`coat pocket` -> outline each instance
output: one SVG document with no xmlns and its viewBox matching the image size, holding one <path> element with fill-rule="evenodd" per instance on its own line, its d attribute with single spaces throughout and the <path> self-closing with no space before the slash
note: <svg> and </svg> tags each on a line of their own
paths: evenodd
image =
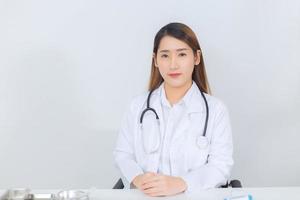
<svg viewBox="0 0 300 200">
<path fill-rule="evenodd" d="M 208 159 L 210 146 L 209 143 L 208 139 L 206 137 L 204 138 L 201 133 L 195 133 L 188 136 L 187 141 L 185 145 L 186 153 L 185 155 L 187 162 L 188 171 L 198 168 L 201 166 L 206 164 Z"/>
</svg>

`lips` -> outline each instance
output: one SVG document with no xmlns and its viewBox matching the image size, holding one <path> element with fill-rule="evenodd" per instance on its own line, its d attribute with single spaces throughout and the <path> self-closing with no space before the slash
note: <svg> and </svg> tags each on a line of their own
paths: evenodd
<svg viewBox="0 0 300 200">
<path fill-rule="evenodd" d="M 181 75 L 181 73 L 169 73 L 168 75 L 173 78 L 175 78 Z"/>
</svg>

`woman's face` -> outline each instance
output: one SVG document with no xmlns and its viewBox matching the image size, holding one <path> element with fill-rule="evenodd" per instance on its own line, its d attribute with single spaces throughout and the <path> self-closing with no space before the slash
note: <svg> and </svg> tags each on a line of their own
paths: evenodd
<svg viewBox="0 0 300 200">
<path fill-rule="evenodd" d="M 157 54 L 152 56 L 154 56 L 155 66 L 159 68 L 159 71 L 168 87 L 177 88 L 186 86 L 192 82 L 192 74 L 194 69 L 194 65 L 198 65 L 200 62 L 200 49 L 195 55 L 190 47 L 184 42 L 173 37 L 169 36 L 164 36 L 161 40 L 158 49 Z"/>
</svg>

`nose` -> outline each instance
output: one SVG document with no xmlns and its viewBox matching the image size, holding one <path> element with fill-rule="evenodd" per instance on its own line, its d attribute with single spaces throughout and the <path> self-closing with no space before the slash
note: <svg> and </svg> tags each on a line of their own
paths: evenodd
<svg viewBox="0 0 300 200">
<path fill-rule="evenodd" d="M 176 56 L 173 55 L 171 58 L 170 69 L 173 70 L 178 69 L 177 60 Z"/>
</svg>

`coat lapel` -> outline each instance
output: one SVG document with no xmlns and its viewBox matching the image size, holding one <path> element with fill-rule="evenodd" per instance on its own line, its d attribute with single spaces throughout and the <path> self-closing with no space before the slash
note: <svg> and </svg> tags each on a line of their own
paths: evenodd
<svg viewBox="0 0 300 200">
<path fill-rule="evenodd" d="M 175 142 L 180 137 L 185 136 L 188 134 L 191 129 L 193 114 L 205 112 L 204 107 L 204 101 L 198 88 L 196 85 L 193 85 L 193 92 L 191 97 L 189 101 L 185 103 L 187 104 L 186 110 L 187 111 L 183 112 L 183 115 L 177 126 L 174 130 L 175 131 L 174 135 L 172 139 L 172 142 Z"/>
<path fill-rule="evenodd" d="M 178 175 L 183 171 L 186 169 L 186 162 L 182 161 L 185 159 L 183 151 L 185 143 L 188 139 L 189 135 L 193 132 L 193 128 L 198 125 L 201 129 L 202 123 L 200 119 L 199 121 L 199 117 L 194 118 L 198 114 L 205 114 L 205 109 L 202 109 L 206 106 L 203 104 L 205 104 L 201 94 L 198 88 L 194 86 L 193 90 L 194 90 L 190 100 L 187 101 L 186 104 L 187 105 L 186 110 L 183 114 L 181 121 L 179 121 L 177 126 L 174 130 L 174 135 L 171 142 L 173 144 L 170 150 L 170 155 L 171 167 L 172 175 Z M 183 156 L 178 156 L 181 155 Z"/>
</svg>

